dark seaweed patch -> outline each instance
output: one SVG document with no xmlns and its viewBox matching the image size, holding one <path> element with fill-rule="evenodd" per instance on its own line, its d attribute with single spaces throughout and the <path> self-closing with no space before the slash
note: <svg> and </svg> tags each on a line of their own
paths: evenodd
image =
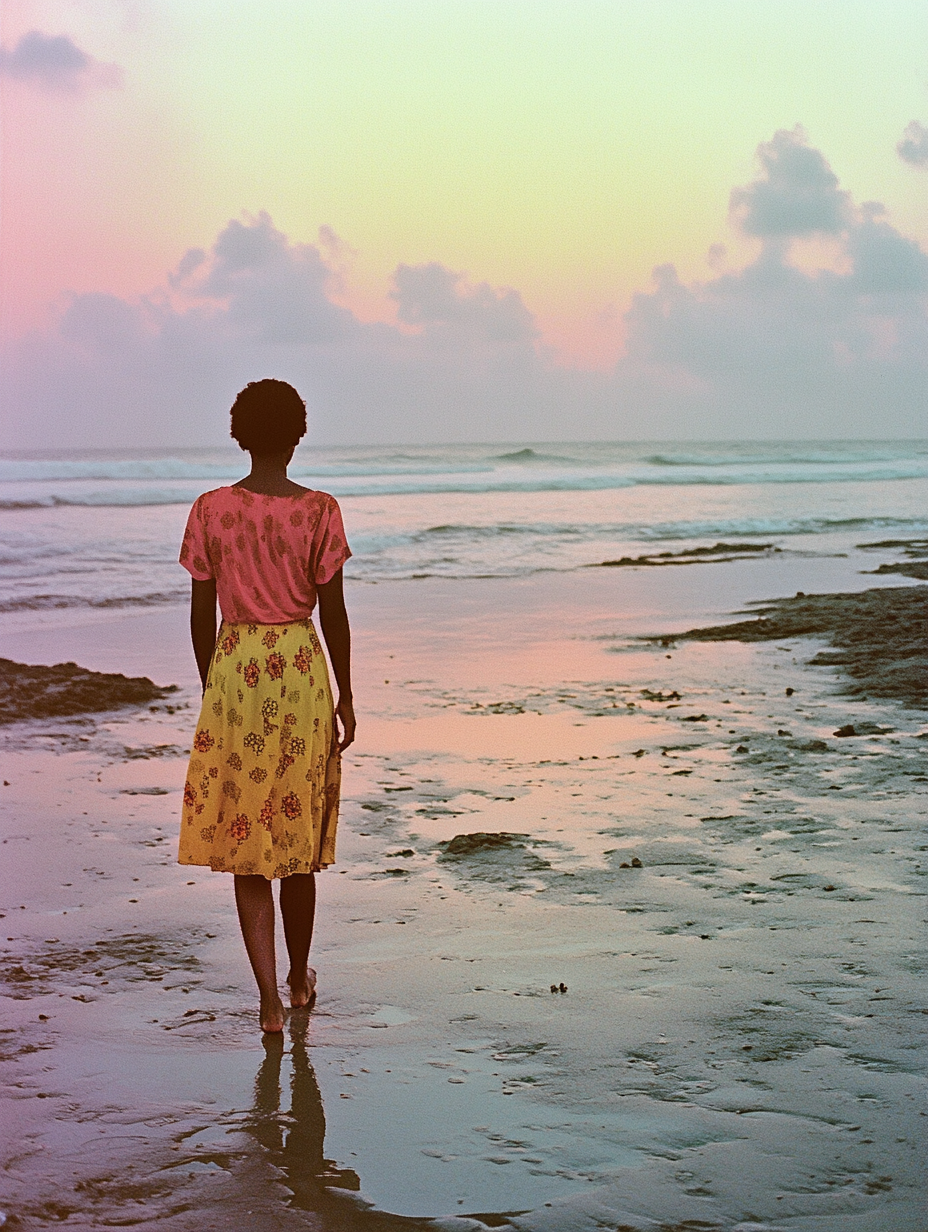
<svg viewBox="0 0 928 1232">
<path fill-rule="evenodd" d="M 476 832 L 469 834 L 459 834 L 449 841 L 437 844 L 442 852 L 441 859 L 462 858 L 507 850 L 524 849 L 529 838 L 528 834 L 499 832 L 495 833 Z"/>
<path fill-rule="evenodd" d="M 834 649 L 820 652 L 811 660 L 812 665 L 839 666 L 852 681 L 847 691 L 858 696 L 898 699 L 911 706 L 928 705 L 928 588 L 921 586 L 885 588 L 861 592 L 795 596 L 751 605 L 759 614 L 753 619 L 724 625 L 693 629 L 677 635 L 643 639 L 661 645 L 677 640 L 758 642 L 798 637 L 826 637 Z"/>
<path fill-rule="evenodd" d="M 50 665 L 27 665 L 0 658 L 0 723 L 10 723 L 26 719 L 58 717 L 83 713 L 104 711 L 128 705 L 138 706 L 162 699 L 178 691 L 178 686 L 159 687 L 146 677 L 131 678 L 121 674 L 93 672 L 72 662 Z"/>
</svg>

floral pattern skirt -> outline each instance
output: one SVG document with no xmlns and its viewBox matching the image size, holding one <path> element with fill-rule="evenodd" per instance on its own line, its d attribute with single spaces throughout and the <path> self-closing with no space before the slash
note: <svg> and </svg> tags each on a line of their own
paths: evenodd
<svg viewBox="0 0 928 1232">
<path fill-rule="evenodd" d="M 178 862 L 239 874 L 261 874 L 269 879 L 316 871 L 333 863 L 340 788 L 340 758 L 335 741 L 333 702 L 325 657 L 310 618 L 284 625 L 222 624 L 210 668 L 185 784 Z"/>
</svg>

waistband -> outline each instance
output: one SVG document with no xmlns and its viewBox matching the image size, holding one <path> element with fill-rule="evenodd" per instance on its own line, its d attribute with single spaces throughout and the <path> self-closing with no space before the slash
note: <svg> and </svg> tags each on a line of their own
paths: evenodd
<svg viewBox="0 0 928 1232">
<path fill-rule="evenodd" d="M 222 618 L 220 624 L 220 628 L 229 629 L 243 630 L 253 635 L 256 631 L 269 629 L 280 630 L 292 628 L 315 628 L 311 614 L 301 617 L 279 622 L 232 621 Z"/>
</svg>

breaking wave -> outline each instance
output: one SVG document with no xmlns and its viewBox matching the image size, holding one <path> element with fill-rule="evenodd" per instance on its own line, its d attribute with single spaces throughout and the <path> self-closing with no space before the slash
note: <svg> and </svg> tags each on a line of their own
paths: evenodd
<svg viewBox="0 0 928 1232">
<path fill-rule="evenodd" d="M 833 442 L 798 446 L 791 443 L 726 443 L 657 449 L 646 444 L 577 443 L 559 446 L 526 445 L 501 451 L 499 446 L 361 447 L 299 450 L 289 472 L 298 481 L 346 497 L 455 493 L 605 491 L 640 486 L 710 486 L 845 483 L 883 483 L 928 477 L 928 442 Z M 187 503 L 205 489 L 236 481 L 243 473 L 243 457 L 229 450 L 122 453 L 15 455 L 0 456 L 0 511 L 57 506 L 136 506 Z"/>
</svg>

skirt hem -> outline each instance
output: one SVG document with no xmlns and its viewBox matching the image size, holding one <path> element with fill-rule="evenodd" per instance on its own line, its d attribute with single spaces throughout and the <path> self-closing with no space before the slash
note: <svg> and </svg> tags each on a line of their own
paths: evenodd
<svg viewBox="0 0 928 1232">
<path fill-rule="evenodd" d="M 225 866 L 220 867 L 217 863 L 213 863 L 206 861 L 178 859 L 177 863 L 182 866 L 208 868 L 214 872 L 226 873 L 234 875 L 260 875 L 269 880 L 283 879 L 291 875 L 321 872 L 331 867 L 333 863 L 318 863 L 313 866 L 290 868 L 286 871 L 275 869 L 272 873 L 258 872 L 251 865 L 241 869 Z"/>
</svg>

